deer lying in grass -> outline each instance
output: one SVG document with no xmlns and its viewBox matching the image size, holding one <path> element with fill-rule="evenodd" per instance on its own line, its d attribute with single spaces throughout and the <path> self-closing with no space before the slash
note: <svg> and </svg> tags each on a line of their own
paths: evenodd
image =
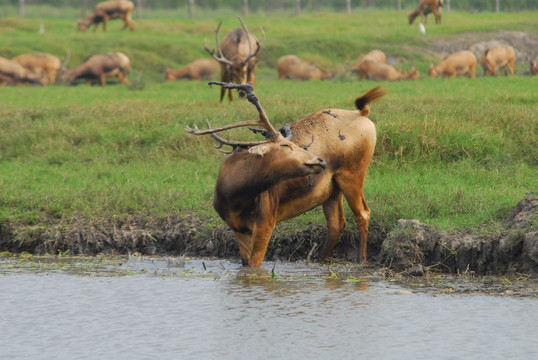
<svg viewBox="0 0 538 360">
<path fill-rule="evenodd" d="M 419 78 L 420 74 L 418 70 L 414 67 L 408 71 L 397 70 L 393 66 L 386 64 L 370 60 L 366 60 L 361 63 L 358 70 L 360 79 L 369 78 L 367 79 L 378 81 L 386 81 L 409 80 L 415 80 Z"/>
<path fill-rule="evenodd" d="M 182 68 L 174 70 L 175 69 L 167 69 L 165 76 L 165 81 L 172 81 L 180 79 L 197 80 L 203 80 L 214 79 L 216 71 L 220 67 L 218 63 L 213 59 L 198 59 L 189 63 Z"/>
<path fill-rule="evenodd" d="M 19 55 L 13 58 L 13 61 L 19 64 L 25 68 L 35 73 L 42 71 L 46 73 L 48 77 L 48 83 L 51 84 L 55 83 L 56 76 L 60 70 L 62 64 L 59 58 L 51 54 L 45 53 L 28 53 Z M 68 54 L 65 58 L 68 59 Z"/>
<path fill-rule="evenodd" d="M 350 71 L 353 73 L 357 73 L 358 75 L 361 64 L 366 61 L 370 61 L 382 63 L 386 63 L 386 56 L 383 51 L 376 49 L 374 49 L 368 53 L 360 56 L 353 65 L 350 66 Z"/>
<path fill-rule="evenodd" d="M 241 84 L 252 83 L 255 87 L 255 73 L 262 47 L 265 40 L 265 33 L 261 29 L 263 37 L 261 44 L 254 35 L 249 32 L 243 20 L 239 17 L 242 27 L 232 30 L 223 40 L 221 44 L 219 42 L 219 32 L 222 22 L 218 26 L 216 30 L 216 47 L 219 54 L 215 55 L 215 50 L 210 50 L 206 42 L 205 49 L 210 55 L 221 64 L 221 81 Z M 226 89 L 222 87 L 221 92 L 220 101 L 222 102 Z M 233 93 L 230 88 L 228 95 L 231 102 L 233 99 Z M 239 91 L 239 96 L 244 97 L 244 91 Z"/>
<path fill-rule="evenodd" d="M 277 63 L 277 68 L 279 79 L 304 80 L 323 80 L 333 75 L 328 71 L 314 64 L 301 59 L 294 55 L 287 55 L 280 58 Z"/>
<path fill-rule="evenodd" d="M 209 134 L 220 143 L 219 149 L 226 144 L 233 148 L 224 159 L 217 178 L 213 205 L 220 216 L 235 234 L 244 266 L 258 267 L 262 264 L 273 229 L 278 222 L 293 218 L 322 204 L 327 223 L 327 242 L 320 259 L 327 259 L 330 255 L 346 225 L 343 203 L 345 197 L 355 217 L 362 239 L 359 246 L 359 260 L 366 262 L 366 248 L 370 211 L 364 196 L 363 188 L 368 165 L 373 155 L 376 142 L 376 132 L 374 124 L 366 117 L 369 113 L 369 105 L 386 93 L 378 86 L 355 100 L 356 110 L 327 109 L 309 115 L 291 124 L 287 130 L 276 131 L 255 95 L 251 84 L 233 84 L 218 82 L 209 82 L 230 89 L 238 89 L 245 92 L 248 100 L 255 106 L 259 114 L 259 120 L 243 121 L 217 128 L 209 128 L 205 130 L 186 128 L 188 132 L 197 135 Z M 252 142 L 229 141 L 218 136 L 217 132 L 244 126 L 260 126 L 264 130 L 254 130 L 264 134 L 267 140 Z"/>
<path fill-rule="evenodd" d="M 442 8 L 443 4 L 443 0 L 420 0 L 416 10 L 408 14 L 409 24 L 411 25 L 420 14 L 422 21 L 422 23 L 427 24 L 427 17 L 430 12 L 434 14 L 436 24 L 441 24 Z"/>
<path fill-rule="evenodd" d="M 487 49 L 484 53 L 480 59 L 480 64 L 482 65 L 484 72 L 484 76 L 490 75 L 495 77 L 497 68 L 500 68 L 503 72 L 504 75 L 507 75 L 506 69 L 507 67 L 511 75 L 514 75 L 514 69 L 515 53 L 513 48 L 508 45 L 502 44 Z"/>
<path fill-rule="evenodd" d="M 21 84 L 37 84 L 45 86 L 48 84 L 48 78 L 42 70 L 34 71 L 27 69 L 16 62 L 2 57 L 0 57 L 0 85 L 4 86 L 9 83 L 15 86 L 19 86 Z"/>
<path fill-rule="evenodd" d="M 457 75 L 466 75 L 471 78 L 475 78 L 476 59 L 475 55 L 470 51 L 461 51 L 451 54 L 446 57 L 436 66 L 430 63 L 429 73 L 429 77 L 434 78 L 438 76 L 451 78 Z"/>
<path fill-rule="evenodd" d="M 73 84 L 78 79 L 86 79 L 89 85 L 92 80 L 98 80 L 103 87 L 106 87 L 106 77 L 118 77 L 121 84 L 128 82 L 127 75 L 130 70 L 130 60 L 126 55 L 120 52 L 113 52 L 111 53 L 91 55 L 84 60 L 82 64 L 68 70 L 62 70 L 59 77 L 60 81 L 63 83 Z"/>
<path fill-rule="evenodd" d="M 103 23 L 103 30 L 106 31 L 109 19 L 114 19 L 121 18 L 124 23 L 122 30 L 129 27 L 132 32 L 134 28 L 132 21 L 132 14 L 134 10 L 134 5 L 131 1 L 123 0 L 112 0 L 103 2 L 97 4 L 92 12 L 87 19 L 79 21 L 78 26 L 79 31 L 85 31 L 92 25 L 94 25 L 94 32 L 96 31 L 99 24 Z"/>
</svg>

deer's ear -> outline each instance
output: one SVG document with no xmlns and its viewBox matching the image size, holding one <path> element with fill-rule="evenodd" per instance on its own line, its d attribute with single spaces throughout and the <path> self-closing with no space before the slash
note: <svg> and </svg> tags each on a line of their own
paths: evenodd
<svg viewBox="0 0 538 360">
<path fill-rule="evenodd" d="M 248 151 L 249 153 L 257 156 L 262 157 L 269 151 L 269 147 L 266 145 L 259 145 L 249 148 Z"/>
</svg>

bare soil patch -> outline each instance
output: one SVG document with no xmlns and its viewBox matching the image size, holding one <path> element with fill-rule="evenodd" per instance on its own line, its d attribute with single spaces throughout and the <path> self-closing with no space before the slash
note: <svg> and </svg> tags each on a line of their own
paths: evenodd
<svg viewBox="0 0 538 360">
<path fill-rule="evenodd" d="M 530 60 L 535 59 L 538 55 L 538 34 L 531 34 L 522 32 L 507 30 L 500 30 L 494 33 L 486 32 L 471 32 L 452 37 L 432 41 L 426 52 L 432 56 L 442 59 L 448 55 L 457 51 L 468 50 L 474 53 L 478 60 L 487 48 L 501 44 L 507 44 L 514 48 L 516 56 L 515 62 L 529 64 Z"/>
</svg>

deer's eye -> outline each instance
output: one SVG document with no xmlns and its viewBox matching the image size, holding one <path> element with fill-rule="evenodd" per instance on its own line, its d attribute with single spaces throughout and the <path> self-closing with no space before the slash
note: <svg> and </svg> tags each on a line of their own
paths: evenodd
<svg viewBox="0 0 538 360">
<path fill-rule="evenodd" d="M 279 145 L 282 147 L 287 147 L 291 150 L 293 150 L 289 144 L 285 143 Z"/>
</svg>

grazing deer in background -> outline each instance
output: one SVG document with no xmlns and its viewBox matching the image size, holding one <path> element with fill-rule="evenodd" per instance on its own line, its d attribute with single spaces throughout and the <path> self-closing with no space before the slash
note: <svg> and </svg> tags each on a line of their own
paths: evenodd
<svg viewBox="0 0 538 360">
<path fill-rule="evenodd" d="M 213 206 L 234 233 L 239 245 L 243 266 L 258 267 L 262 264 L 272 232 L 278 222 L 296 217 L 322 204 L 327 224 L 327 242 L 321 257 L 322 261 L 329 257 L 346 225 L 343 203 L 344 196 L 355 217 L 361 236 L 359 247 L 359 261 L 366 262 L 366 248 L 370 211 L 364 196 L 363 188 L 368 165 L 373 155 L 376 142 L 375 124 L 366 117 L 369 113 L 369 104 L 384 95 L 385 91 L 378 86 L 355 100 L 356 110 L 327 109 L 314 113 L 283 128 L 280 132 L 275 130 L 254 93 L 252 84 L 231 84 L 219 82 L 209 82 L 230 89 L 238 89 L 245 92 L 248 100 L 255 106 L 259 114 L 259 120 L 243 121 L 217 128 L 211 128 L 208 121 L 208 130 L 185 128 L 188 132 L 197 135 L 209 134 L 220 143 L 219 149 L 226 144 L 233 148 L 224 159 L 217 178 Z M 252 130 L 265 134 L 266 140 L 254 142 L 229 141 L 218 136 L 217 132 L 244 126 L 261 126 L 263 130 Z"/>
<path fill-rule="evenodd" d="M 0 57 L 0 85 L 4 86 L 9 83 L 15 86 L 20 86 L 18 85 L 27 83 L 32 84 L 38 84 L 44 86 L 48 85 L 48 78 L 46 73 L 39 69 L 39 70 L 35 72 L 31 70 L 27 69 L 16 62 L 2 57 Z"/>
<path fill-rule="evenodd" d="M 484 53 L 480 59 L 480 64 L 482 65 L 484 72 L 484 76 L 490 75 L 495 77 L 496 73 L 496 69 L 499 68 L 502 70 L 504 75 L 507 75 L 506 69 L 507 67 L 511 75 L 514 75 L 514 69 L 515 53 L 513 48 L 508 45 L 502 44 L 487 49 Z"/>
<path fill-rule="evenodd" d="M 392 66 L 387 64 L 369 60 L 361 62 L 358 70 L 360 79 L 369 78 L 367 79 L 378 81 L 387 81 L 410 80 L 415 80 L 419 78 L 420 74 L 418 70 L 414 67 L 408 71 L 397 70 Z"/>
<path fill-rule="evenodd" d="M 451 78 L 457 75 L 466 75 L 471 78 L 475 78 L 476 59 L 475 55 L 470 51 L 465 50 L 454 53 L 447 56 L 436 66 L 430 63 L 429 73 L 429 77 L 432 78 L 439 76 Z"/>
<path fill-rule="evenodd" d="M 94 25 L 94 32 L 96 31 L 99 24 L 103 23 L 103 30 L 106 31 L 109 19 L 114 19 L 121 18 L 124 22 L 123 31 L 127 26 L 133 31 L 134 29 L 132 21 L 132 14 L 134 10 L 134 5 L 131 1 L 123 0 L 111 0 L 109 1 L 101 2 L 96 5 L 93 11 L 86 20 L 79 21 L 78 26 L 79 31 L 85 31 L 92 25 Z"/>
<path fill-rule="evenodd" d="M 359 70 L 362 63 L 366 61 L 370 61 L 382 63 L 386 63 L 386 56 L 383 51 L 376 49 L 374 49 L 368 53 L 359 57 L 354 64 L 350 66 L 350 71 L 353 73 L 359 73 Z"/>
<path fill-rule="evenodd" d="M 180 79 L 199 80 L 209 80 L 215 78 L 215 74 L 218 68 L 219 68 L 219 64 L 215 60 L 211 59 L 197 59 L 187 64 L 187 65 L 182 68 L 176 70 L 172 69 L 167 69 L 165 76 L 165 81 L 172 81 Z"/>
<path fill-rule="evenodd" d="M 261 44 L 254 35 L 250 33 L 242 19 L 238 16 L 243 28 L 237 28 L 231 31 L 223 40 L 219 45 L 219 32 L 222 22 L 220 22 L 216 30 L 216 44 L 218 55 L 215 54 L 215 50 L 210 50 L 206 42 L 205 49 L 210 55 L 221 64 L 221 81 L 241 84 L 252 83 L 255 87 L 255 73 L 259 58 L 261 49 L 265 40 L 265 34 L 260 27 L 263 37 Z M 226 89 L 223 87 L 221 91 L 220 101 L 222 102 Z M 233 101 L 233 92 L 229 88 L 229 100 Z M 242 90 L 238 92 L 241 97 L 245 96 Z"/>
<path fill-rule="evenodd" d="M 279 79 L 304 80 L 323 80 L 333 75 L 328 71 L 314 64 L 301 59 L 294 55 L 288 55 L 280 58 L 277 63 L 277 68 Z"/>
<path fill-rule="evenodd" d="M 73 84 L 78 79 L 86 79 L 88 84 L 97 79 L 103 87 L 106 87 L 106 77 L 118 77 L 121 84 L 128 82 L 127 75 L 130 70 L 130 60 L 126 55 L 120 52 L 113 52 L 111 53 L 90 55 L 84 60 L 82 64 L 68 70 L 63 68 L 59 76 L 59 80 L 63 83 Z"/>
<path fill-rule="evenodd" d="M 31 71 L 35 72 L 44 71 L 48 76 L 48 84 L 54 84 L 56 76 L 60 70 L 62 64 L 59 58 L 53 55 L 46 53 L 29 53 L 19 55 L 13 58 L 13 61 L 19 64 L 25 68 Z M 66 61 L 70 55 L 66 54 Z"/>
<path fill-rule="evenodd" d="M 436 24 L 441 24 L 441 15 L 443 3 L 443 0 L 420 0 L 416 10 L 408 14 L 409 22 L 410 26 L 419 15 L 420 15 L 423 23 L 426 24 L 427 22 L 427 17 L 429 13 L 433 13 L 435 17 Z"/>
<path fill-rule="evenodd" d="M 531 75 L 538 75 L 538 57 L 534 58 L 536 59 L 530 61 L 530 71 Z"/>
</svg>

